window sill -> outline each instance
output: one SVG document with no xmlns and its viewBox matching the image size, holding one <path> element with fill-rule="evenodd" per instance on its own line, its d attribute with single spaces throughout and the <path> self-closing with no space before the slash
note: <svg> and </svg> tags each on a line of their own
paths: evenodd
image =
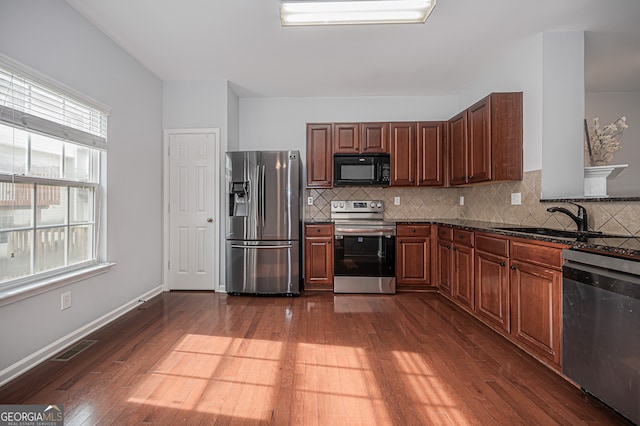
<svg viewBox="0 0 640 426">
<path fill-rule="evenodd" d="M 72 271 L 33 282 L 9 287 L 0 290 L 0 306 L 7 305 L 31 297 L 83 280 L 108 272 L 115 263 L 104 263 L 102 264 L 92 265 L 78 270 Z"/>
</svg>

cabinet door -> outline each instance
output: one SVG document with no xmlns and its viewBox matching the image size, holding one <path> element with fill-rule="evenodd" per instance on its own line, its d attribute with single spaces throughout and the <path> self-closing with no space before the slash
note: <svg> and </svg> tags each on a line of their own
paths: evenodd
<svg viewBox="0 0 640 426">
<path fill-rule="evenodd" d="M 337 154 L 356 154 L 360 152 L 360 127 L 359 123 L 334 123 L 333 127 L 334 153 Z"/>
<path fill-rule="evenodd" d="M 510 324 L 509 275 L 508 258 L 476 249 L 475 262 L 475 306 L 476 314 L 486 322 L 498 329 L 508 333 L 510 330 Z"/>
<path fill-rule="evenodd" d="M 453 248 L 454 264 L 453 296 L 457 303 L 470 310 L 474 310 L 474 273 L 473 260 L 474 248 L 456 244 Z"/>
<path fill-rule="evenodd" d="M 452 297 L 452 289 L 453 287 L 452 282 L 453 268 L 452 243 L 448 241 L 439 240 L 437 240 L 438 276 L 438 286 L 440 290 L 445 296 Z"/>
<path fill-rule="evenodd" d="M 361 138 L 360 149 L 362 153 L 389 153 L 388 137 L 389 129 L 389 123 L 361 123 Z"/>
<path fill-rule="evenodd" d="M 416 156 L 416 123 L 390 123 L 390 149 L 391 171 L 391 186 L 415 186 L 416 182 L 415 178 L 417 161 Z"/>
<path fill-rule="evenodd" d="M 305 247 L 304 258 L 305 284 L 325 286 L 331 286 L 333 282 L 334 269 L 333 240 L 334 228 L 332 224 L 304 224 L 304 249 Z"/>
<path fill-rule="evenodd" d="M 396 254 L 396 274 L 397 284 L 431 285 L 431 268 L 430 264 L 431 258 L 431 245 L 429 237 L 400 237 L 398 240 Z"/>
<path fill-rule="evenodd" d="M 417 161 L 416 182 L 417 186 L 444 186 L 444 122 L 423 122 L 418 123 L 417 140 Z"/>
<path fill-rule="evenodd" d="M 511 284 L 511 329 L 512 337 L 523 346 L 541 357 L 550 361 L 560 367 L 561 355 L 561 309 L 562 275 L 561 271 L 555 270 L 525 262 L 512 260 L 510 280 Z"/>
<path fill-rule="evenodd" d="M 467 180 L 467 111 L 462 112 L 448 121 L 448 134 L 449 152 L 450 156 L 449 161 L 449 181 L 451 185 L 456 185 L 465 184 Z"/>
<path fill-rule="evenodd" d="M 333 155 L 332 132 L 332 124 L 328 123 L 322 124 L 307 124 L 307 187 L 314 188 L 331 188 L 333 183 Z"/>
<path fill-rule="evenodd" d="M 468 128 L 467 133 L 468 143 L 467 178 L 467 182 L 471 183 L 487 181 L 491 179 L 491 109 L 490 96 L 469 107 L 467 116 Z"/>
</svg>

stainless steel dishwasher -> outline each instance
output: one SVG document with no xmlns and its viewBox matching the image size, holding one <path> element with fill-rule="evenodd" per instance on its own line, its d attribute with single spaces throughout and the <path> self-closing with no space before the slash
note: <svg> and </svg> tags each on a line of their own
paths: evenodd
<svg viewBox="0 0 640 426">
<path fill-rule="evenodd" d="M 566 261 L 563 267 L 563 374 L 577 383 L 586 392 L 594 396 L 636 424 L 640 424 L 640 262 L 611 256 L 575 250 L 565 250 L 562 255 Z"/>
</svg>

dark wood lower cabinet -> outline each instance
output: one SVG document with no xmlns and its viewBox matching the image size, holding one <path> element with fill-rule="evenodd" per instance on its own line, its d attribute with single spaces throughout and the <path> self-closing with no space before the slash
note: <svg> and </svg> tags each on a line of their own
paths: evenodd
<svg viewBox="0 0 640 426">
<path fill-rule="evenodd" d="M 466 230 L 453 228 L 453 245 L 452 249 L 453 255 L 453 297 L 459 305 L 471 311 L 474 309 L 474 294 L 475 290 L 474 267 L 474 232 Z"/>
<path fill-rule="evenodd" d="M 304 277 L 305 289 L 320 289 L 333 290 L 334 261 L 333 246 L 333 224 L 305 224 L 304 251 Z"/>
<path fill-rule="evenodd" d="M 438 226 L 437 229 L 437 264 L 437 283 L 440 293 L 450 298 L 452 297 L 453 283 L 453 253 L 452 248 L 453 229 L 450 227 Z"/>
<path fill-rule="evenodd" d="M 531 244 L 523 241 L 513 241 L 512 246 L 512 253 L 510 277 L 511 293 L 511 334 L 520 346 L 541 358 L 548 361 L 557 368 L 561 368 L 562 298 L 562 247 Z"/>
<path fill-rule="evenodd" d="M 470 310 L 474 310 L 474 248 L 456 244 L 453 248 L 454 269 L 453 276 L 453 297 L 460 305 Z"/>
<path fill-rule="evenodd" d="M 480 233 L 475 233 L 455 228 L 450 242 L 446 233 L 441 235 L 438 226 L 437 256 L 438 274 L 437 279 L 439 291 L 461 307 L 523 349 L 557 371 L 561 369 L 562 250 L 565 245 Z"/>
<path fill-rule="evenodd" d="M 474 263 L 475 273 L 475 309 L 476 315 L 489 325 L 502 332 L 510 333 L 510 314 L 509 261 L 508 255 L 509 251 L 509 240 L 491 235 L 477 233 L 475 242 L 476 246 Z"/>
<path fill-rule="evenodd" d="M 396 285 L 423 286 L 429 286 L 432 284 L 431 273 L 431 225 L 397 225 L 396 260 Z"/>
</svg>

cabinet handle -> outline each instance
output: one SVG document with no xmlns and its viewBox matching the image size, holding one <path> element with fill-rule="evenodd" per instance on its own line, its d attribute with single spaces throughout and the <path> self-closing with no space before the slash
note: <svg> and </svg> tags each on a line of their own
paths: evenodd
<svg viewBox="0 0 640 426">
<path fill-rule="evenodd" d="M 416 232 L 416 230 L 414 227 L 411 232 L 414 233 Z"/>
<path fill-rule="evenodd" d="M 471 175 L 466 178 L 468 179 L 472 179 L 473 177 L 473 175 Z"/>
<path fill-rule="evenodd" d="M 319 228 L 317 228 L 317 232 L 321 232 L 321 229 Z"/>
<path fill-rule="evenodd" d="M 327 243 L 327 244 L 331 244 L 332 241 L 330 239 Z"/>
<path fill-rule="evenodd" d="M 466 237 L 463 235 L 459 235 L 459 239 L 463 239 Z"/>
<path fill-rule="evenodd" d="M 506 267 L 506 263 L 504 262 L 500 262 L 500 266 L 504 267 L 505 265 Z"/>
<path fill-rule="evenodd" d="M 402 243 L 402 240 L 397 241 L 400 243 Z"/>
<path fill-rule="evenodd" d="M 456 249 L 456 247 L 452 247 L 452 250 L 455 251 Z"/>
<path fill-rule="evenodd" d="M 516 270 L 516 266 L 514 265 L 513 264 L 510 268 L 513 270 Z"/>
</svg>

